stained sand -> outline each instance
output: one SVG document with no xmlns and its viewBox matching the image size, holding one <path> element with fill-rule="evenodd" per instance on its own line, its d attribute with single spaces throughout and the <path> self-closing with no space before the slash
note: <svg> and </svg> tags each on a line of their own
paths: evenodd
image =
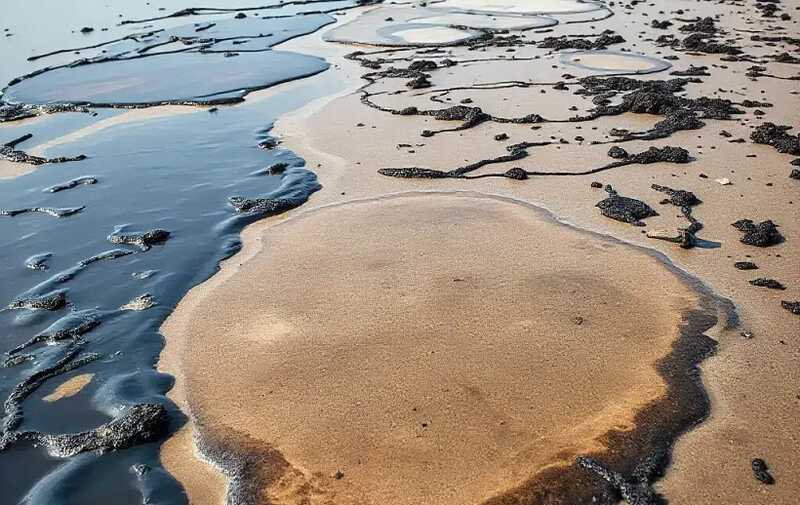
<svg viewBox="0 0 800 505">
<path fill-rule="evenodd" d="M 330 499 L 337 503 L 477 503 L 521 483 L 549 465 L 571 464 L 576 455 L 604 450 L 600 437 L 611 429 L 632 430 L 634 412 L 664 393 L 664 385 L 653 364 L 668 353 L 676 339 L 684 311 L 696 304 L 696 295 L 657 259 L 640 251 L 555 223 L 540 211 L 521 204 L 474 195 L 416 194 L 346 204 L 304 213 L 269 230 L 262 254 L 271 260 L 249 263 L 178 319 L 189 352 L 182 356 L 187 401 L 204 421 L 200 437 L 229 437 L 229 431 L 277 451 L 258 471 L 267 486 L 261 499 L 285 503 Z M 661 286 L 655 293 L 640 282 Z"/>
<path fill-rule="evenodd" d="M 62 383 L 51 393 L 43 397 L 43 401 L 53 402 L 73 396 L 77 394 L 92 381 L 94 374 L 89 373 L 77 375 Z"/>
</svg>

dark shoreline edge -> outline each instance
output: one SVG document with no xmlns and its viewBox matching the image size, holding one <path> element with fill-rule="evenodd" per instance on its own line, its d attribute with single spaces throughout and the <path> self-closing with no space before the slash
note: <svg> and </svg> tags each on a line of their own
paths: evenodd
<svg viewBox="0 0 800 505">
<path fill-rule="evenodd" d="M 733 302 L 713 292 L 711 288 L 674 264 L 666 254 L 561 220 L 549 209 L 532 203 L 505 196 L 480 192 L 455 190 L 451 191 L 407 191 L 325 205 L 299 212 L 272 226 L 285 226 L 308 214 L 336 207 L 413 196 L 487 198 L 525 207 L 551 222 L 608 243 L 632 248 L 657 260 L 698 295 L 698 306 L 683 313 L 679 337 L 673 344 L 671 352 L 656 363 L 656 368 L 666 384 L 666 394 L 644 407 L 634 417 L 635 428 L 630 431 L 611 430 L 599 439 L 608 449 L 602 452 L 586 454 L 633 485 L 641 485 L 648 496 L 629 505 L 654 505 L 666 503 L 665 499 L 651 490 L 650 485 L 665 475 L 671 461 L 672 450 L 678 438 L 707 419 L 711 410 L 709 397 L 702 381 L 700 365 L 717 351 L 717 341 L 703 334 L 718 325 L 723 332 L 738 327 L 739 317 Z M 191 409 L 191 391 L 186 384 L 186 409 L 193 424 L 193 438 L 198 454 L 222 473 L 227 481 L 226 504 L 258 505 L 264 502 L 263 490 L 280 479 L 292 466 L 276 448 L 229 427 L 207 427 L 201 415 Z M 590 505 L 612 505 L 621 501 L 621 490 L 575 462 L 569 465 L 550 467 L 535 474 L 515 488 L 483 501 L 481 505 Z"/>
</svg>

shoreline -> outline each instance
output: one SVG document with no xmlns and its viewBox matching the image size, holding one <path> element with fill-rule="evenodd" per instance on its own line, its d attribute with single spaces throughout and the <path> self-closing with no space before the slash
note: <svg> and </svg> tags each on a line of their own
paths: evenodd
<svg viewBox="0 0 800 505">
<path fill-rule="evenodd" d="M 173 387 L 167 395 L 187 416 L 187 422 L 165 442 L 161 450 L 161 456 L 164 467 L 182 482 L 192 505 L 217 505 L 226 501 L 230 480 L 225 475 L 225 470 L 206 457 L 197 445 L 195 420 L 186 400 L 182 382 L 177 380 L 182 345 L 167 335 L 181 331 L 182 322 L 171 315 L 160 327 L 165 343 L 156 367 L 158 371 L 170 374 L 176 379 Z M 240 234 L 242 246 L 235 256 L 221 261 L 218 271 L 209 279 L 191 289 L 181 300 L 180 306 L 190 306 L 196 299 L 196 291 L 217 285 L 237 272 L 235 263 L 243 264 L 261 251 L 259 234 L 265 227 L 292 216 L 312 204 L 317 191 L 305 205 L 278 215 L 259 220 L 246 226 Z M 348 10 L 335 24 L 327 26 L 308 36 L 294 38 L 275 47 L 298 52 L 323 50 L 323 54 L 314 54 L 321 57 L 329 57 L 341 47 L 340 57 L 348 52 L 345 47 L 325 43 L 322 39 L 325 33 L 344 20 L 359 15 L 359 10 Z M 295 116 L 309 117 L 336 97 L 348 95 L 358 88 L 358 80 L 353 80 L 354 84 L 333 95 L 319 97 L 293 113 L 282 115 L 272 128 L 271 134 L 291 152 L 293 147 L 281 130 L 284 119 Z M 266 99 L 297 85 L 303 80 L 282 84 L 249 94 L 244 102 L 233 107 L 245 105 L 249 102 Z M 325 78 L 334 72 L 333 64 L 329 70 L 310 78 Z M 300 156 L 314 172 L 310 159 Z"/>
<path fill-rule="evenodd" d="M 413 184 L 411 189 L 392 190 L 391 181 L 370 182 L 359 188 L 356 175 L 343 173 L 357 158 L 347 155 L 348 149 L 327 149 L 334 141 L 327 144 L 315 142 L 309 131 L 324 135 L 336 129 L 336 125 L 327 124 L 326 120 L 341 115 L 335 104 L 340 101 L 349 102 L 345 107 L 351 111 L 356 107 L 353 92 L 361 87 L 364 82 L 355 77 L 344 91 L 318 99 L 298 111 L 282 116 L 276 123 L 273 132 L 284 146 L 301 157 L 318 176 L 323 188 L 304 207 L 250 225 L 242 233 L 243 248 L 237 255 L 222 264 L 218 273 L 208 281 L 192 289 L 162 328 L 167 342 L 158 368 L 179 377 L 180 348 L 175 348 L 182 325 L 181 317 L 188 317 L 195 307 L 237 274 L 243 266 L 263 256 L 263 241 L 270 229 L 288 220 L 329 206 L 346 205 L 338 195 L 345 191 L 347 202 L 419 191 L 426 186 Z M 517 199 L 555 216 L 558 222 L 591 233 L 596 233 L 648 251 L 690 278 L 710 287 L 712 294 L 736 301 L 744 321 L 742 330 L 752 330 L 758 335 L 766 334 L 773 325 L 766 321 L 779 312 L 765 308 L 764 301 L 754 302 L 753 295 L 734 288 L 731 274 L 720 275 L 719 268 L 701 266 L 684 252 L 662 243 L 650 241 L 630 230 L 620 230 L 613 224 L 591 217 L 572 201 L 551 205 L 556 191 L 551 185 L 537 193 L 521 195 L 501 182 L 482 188 L 454 181 L 445 193 L 465 191 Z M 719 336 L 715 331 L 714 337 L 719 341 L 720 353 L 702 363 L 702 382 L 712 404 L 711 414 L 703 424 L 678 439 L 674 450 L 672 466 L 665 479 L 658 484 L 658 489 L 682 504 L 680 497 L 693 496 L 697 484 L 689 467 L 709 464 L 695 458 L 689 461 L 704 441 L 719 450 L 720 439 L 716 433 L 730 432 L 732 425 L 747 423 L 747 419 L 734 421 L 729 406 L 731 383 L 725 376 L 737 376 L 736 368 L 743 357 L 735 351 L 752 348 L 752 342 L 738 341 L 735 332 Z M 354 48 L 326 43 L 340 54 L 336 63 L 348 72 L 359 73 L 358 64 L 340 57 Z M 717 478 L 716 484 L 703 491 L 700 503 L 715 503 L 709 500 L 724 483 Z M 169 396 L 184 408 L 181 379 Z M 796 227 L 784 217 L 782 224 L 789 240 L 796 237 Z M 749 469 L 745 460 L 735 477 L 742 480 Z M 307 42 L 334 28 L 329 27 L 299 41 Z M 781 476 L 790 488 L 793 476 L 785 473 Z M 681 142 L 681 134 L 665 142 Z M 755 147 L 768 158 L 775 158 L 772 154 Z M 614 174 L 606 178 L 619 181 L 621 176 Z M 627 187 L 625 182 L 616 182 L 614 187 Z M 783 272 L 791 278 L 791 272 L 784 267 Z M 193 503 L 212 503 L 192 499 Z M 442 189 L 428 189 L 435 194 Z M 185 445 L 188 434 L 182 433 Z M 780 330 L 773 338 L 783 335 Z M 368 120 L 376 118 L 367 113 Z"/>
</svg>

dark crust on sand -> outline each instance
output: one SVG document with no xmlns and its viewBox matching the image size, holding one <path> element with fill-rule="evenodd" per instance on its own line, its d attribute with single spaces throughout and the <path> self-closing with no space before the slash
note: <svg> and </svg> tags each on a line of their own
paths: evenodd
<svg viewBox="0 0 800 505">
<path fill-rule="evenodd" d="M 716 312 L 721 309 L 728 314 L 727 326 L 735 321 L 732 305 L 714 295 L 695 280 L 693 285 L 702 295 L 700 308 L 685 313 L 680 338 L 676 341 L 670 354 L 658 362 L 657 368 L 667 385 L 666 394 L 643 409 L 635 417 L 635 428 L 631 431 L 609 431 L 600 441 L 609 449 L 604 452 L 584 455 L 572 464 L 543 471 L 516 488 L 486 501 L 483 505 L 527 505 L 586 504 L 611 505 L 626 497 L 631 505 L 658 505 L 666 502 L 650 486 L 652 482 L 660 478 L 669 464 L 673 445 L 678 437 L 703 421 L 710 413 L 710 402 L 700 379 L 699 364 L 716 351 L 716 342 L 703 333 L 718 324 Z M 599 468 L 605 469 L 607 474 L 600 473 Z"/>
</svg>

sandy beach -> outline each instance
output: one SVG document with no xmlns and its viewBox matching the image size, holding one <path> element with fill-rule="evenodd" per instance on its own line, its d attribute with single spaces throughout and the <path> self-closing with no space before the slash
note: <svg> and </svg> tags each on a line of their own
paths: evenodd
<svg viewBox="0 0 800 505">
<path fill-rule="evenodd" d="M 159 367 L 177 377 L 171 396 L 191 420 L 161 453 L 165 465 L 182 482 L 192 503 L 454 503 L 607 503 L 624 497 L 631 505 L 657 503 L 655 493 L 674 504 L 792 504 L 800 483 L 794 455 L 800 436 L 798 319 L 780 303 L 799 299 L 797 183 L 789 177 L 793 156 L 749 140 L 762 122 L 798 126 L 798 80 L 774 78 L 797 75 L 797 64 L 769 62 L 756 78 L 747 69 L 777 50 L 750 37 L 780 25 L 782 35 L 797 35 L 796 21 L 763 20 L 752 6 L 683 2 L 679 3 L 619 9 L 613 17 L 558 26 L 547 32 L 509 32 L 535 42 L 552 35 L 579 38 L 608 29 L 625 37 L 622 47 L 672 65 L 670 69 L 645 75 L 647 60 L 591 55 L 579 66 L 556 50 L 521 43 L 380 49 L 384 41 L 373 20 L 412 19 L 404 6 L 372 7 L 323 32 L 280 47 L 327 58 L 334 67 L 320 78 L 346 79 L 348 89 L 280 119 L 275 130 L 283 145 L 303 157 L 324 186 L 304 207 L 250 226 L 243 235 L 244 248 L 209 281 L 192 290 L 163 327 L 167 343 Z M 591 94 L 575 94 L 575 79 L 625 72 L 639 80 L 675 79 L 668 72 L 705 66 L 710 76 L 686 84 L 679 96 L 766 101 L 730 118 L 702 117 L 703 126 L 609 145 L 611 130 L 650 131 L 664 116 L 658 111 L 604 115 L 589 121 L 564 121 L 593 107 Z M 713 15 L 715 26 L 744 50 L 750 59 L 721 62 L 719 56 L 653 43 L 664 31 L 651 27 L 652 19 L 672 19 L 673 28 Z M 708 310 L 710 294 L 734 305 L 739 325 L 728 326 L 725 312 L 712 311 L 717 324 L 689 337 L 715 353 L 702 362 L 700 376 L 685 366 L 671 376 L 658 364 L 690 353 L 679 344 L 690 313 Z M 637 163 L 576 175 L 608 165 L 614 144 L 633 154 L 655 147 L 680 146 L 689 152 L 690 163 Z M 614 194 L 643 200 L 658 212 L 640 227 L 604 217 L 595 204 Z M 693 249 L 652 237 L 675 235 L 688 224 L 685 213 L 654 187 L 693 192 L 701 202 L 689 213 L 704 226 Z M 783 241 L 765 248 L 745 244 L 733 223 L 741 219 L 777 222 Z M 676 423 L 680 427 L 669 442 L 663 477 L 648 474 L 636 481 L 634 468 Z M 636 503 L 630 486 L 612 485 L 575 463 L 578 456 L 591 456 L 647 490 Z M 468 125 L 468 118 L 445 121 L 418 112 L 456 106 L 476 107 L 491 117 Z M 408 37 L 407 44 L 434 43 L 465 35 L 399 27 L 389 37 Z M 427 60 L 428 85 L 408 86 L 412 73 L 386 71 Z M 692 416 L 654 407 L 706 401 L 711 409 Z M 767 461 L 774 485 L 754 479 L 754 458 Z M 439 172 L 432 178 L 387 177 L 409 167 Z M 786 288 L 778 291 L 749 284 L 756 278 L 777 278 Z M 519 142 L 533 143 L 526 156 L 502 161 Z M 545 121 L 502 121 L 536 113 Z M 734 262 L 757 263 L 758 271 L 739 270 Z M 516 167 L 529 174 L 524 177 L 501 176 Z M 344 57 L 357 49 L 367 55 Z"/>
</svg>

